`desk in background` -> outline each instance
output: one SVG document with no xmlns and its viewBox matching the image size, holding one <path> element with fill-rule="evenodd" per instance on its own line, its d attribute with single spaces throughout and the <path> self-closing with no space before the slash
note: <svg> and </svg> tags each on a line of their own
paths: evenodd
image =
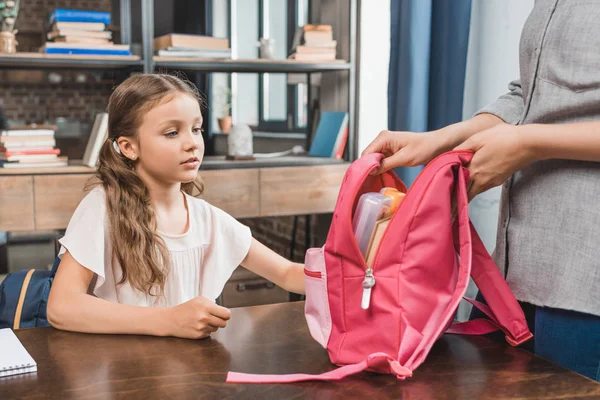
<svg viewBox="0 0 600 400">
<path fill-rule="evenodd" d="M 416 370 L 413 377 L 405 381 L 398 381 L 393 376 L 362 373 L 338 382 L 310 382 L 291 384 L 226 384 L 225 378 L 228 371 L 255 373 L 320 373 L 333 369 L 326 352 L 310 336 L 303 314 L 303 302 L 233 309 L 232 318 L 226 328 L 215 333 L 212 338 L 197 341 L 169 338 L 135 336 L 79 334 L 59 331 L 52 328 L 23 329 L 15 333 L 39 365 L 37 374 L 24 375 L 0 380 L 0 398 L 9 399 L 25 397 L 38 399 L 93 398 L 183 399 L 188 398 L 217 399 L 368 399 L 508 399 L 570 398 L 585 399 L 600 398 L 600 384 L 546 361 L 527 352 L 484 337 L 445 335 L 434 346 L 425 363 Z"/>
<path fill-rule="evenodd" d="M 301 157 L 286 157 L 253 161 L 228 161 L 221 157 L 205 157 L 200 174 L 205 184 L 205 200 L 224 210 L 236 218 L 244 218 L 328 213 L 333 211 L 342 180 L 349 163 L 333 159 Z M 74 165 L 61 168 L 35 169 L 0 169 L 0 231 L 65 230 L 76 207 L 85 194 L 83 189 L 86 182 L 93 174 L 95 169 Z"/>
</svg>

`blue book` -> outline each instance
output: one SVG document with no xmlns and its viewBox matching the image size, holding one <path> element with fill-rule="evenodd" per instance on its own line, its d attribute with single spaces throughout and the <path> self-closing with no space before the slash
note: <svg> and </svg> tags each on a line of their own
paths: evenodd
<svg viewBox="0 0 600 400">
<path fill-rule="evenodd" d="M 68 48 L 45 48 L 45 54 L 54 54 L 77 55 L 91 55 L 114 56 L 130 56 L 131 52 L 128 50 L 119 50 L 97 49 Z"/>
<path fill-rule="evenodd" d="M 63 9 L 57 8 L 50 16 L 50 24 L 57 22 L 96 22 L 103 23 L 110 26 L 111 20 L 111 15 L 109 12 L 105 12 L 88 10 L 81 10 Z"/>
<path fill-rule="evenodd" d="M 330 158 L 337 157 L 340 153 L 340 147 L 345 145 L 345 139 L 347 134 L 348 120 L 348 112 L 322 112 L 309 152 L 309 156 Z"/>
</svg>

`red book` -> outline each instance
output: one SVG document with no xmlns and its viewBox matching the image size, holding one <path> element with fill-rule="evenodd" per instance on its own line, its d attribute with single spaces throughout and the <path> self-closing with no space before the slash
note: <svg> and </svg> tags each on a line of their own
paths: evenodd
<svg viewBox="0 0 600 400">
<path fill-rule="evenodd" d="M 0 147 L 0 155 L 7 157 L 17 156 L 34 155 L 60 155 L 60 149 L 56 148 L 52 149 L 26 150 L 27 149 L 16 151 L 7 151 L 7 149 L 3 147 Z"/>
</svg>

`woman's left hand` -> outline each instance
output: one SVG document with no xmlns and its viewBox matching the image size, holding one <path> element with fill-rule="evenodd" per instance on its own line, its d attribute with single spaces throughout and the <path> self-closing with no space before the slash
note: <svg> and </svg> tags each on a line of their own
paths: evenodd
<svg viewBox="0 0 600 400">
<path fill-rule="evenodd" d="M 473 158 L 467 167 L 470 173 L 468 196 L 469 201 L 479 194 L 502 184 L 514 173 L 535 160 L 534 154 L 521 127 L 503 123 L 486 130 L 477 133 L 455 148 L 455 150 L 470 150 L 474 152 Z"/>
</svg>

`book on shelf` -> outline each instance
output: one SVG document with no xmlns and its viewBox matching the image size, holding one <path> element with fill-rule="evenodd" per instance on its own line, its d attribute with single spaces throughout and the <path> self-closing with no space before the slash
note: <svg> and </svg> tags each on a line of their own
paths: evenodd
<svg viewBox="0 0 600 400">
<path fill-rule="evenodd" d="M 7 163 L 1 164 L 2 168 L 11 169 L 37 168 L 51 168 L 64 167 L 68 166 L 68 161 L 64 160 L 58 160 L 56 161 L 48 162 L 26 163 L 21 162 L 17 163 Z M 0 160 L 0 164 L 2 163 Z"/>
<path fill-rule="evenodd" d="M 200 49 L 229 49 L 229 41 L 227 38 L 223 38 L 201 35 L 183 34 L 171 33 L 155 38 L 153 42 L 154 50 L 167 49 L 165 48 L 174 47 Z"/>
<path fill-rule="evenodd" d="M 315 157 L 335 158 L 342 159 L 346 144 L 348 135 L 348 112 L 334 112 L 326 111 L 322 113 L 309 150 L 309 155 Z"/>
<path fill-rule="evenodd" d="M 232 54 L 228 39 L 199 35 L 168 34 L 155 39 L 154 44 L 155 51 L 158 56 L 163 57 L 186 58 L 191 60 L 196 59 L 232 59 Z"/>
<path fill-rule="evenodd" d="M 231 59 L 232 54 L 230 49 L 224 50 L 200 49 L 181 48 L 173 47 L 169 47 L 168 49 L 164 49 L 158 50 L 157 54 L 158 56 L 173 57 L 180 57 L 218 59 Z"/>
<path fill-rule="evenodd" d="M 95 118 L 83 156 L 83 164 L 93 168 L 96 166 L 101 148 L 103 144 L 107 139 L 108 135 L 108 113 L 98 113 Z"/>
<path fill-rule="evenodd" d="M 106 24 L 102 23 L 94 22 L 54 22 L 51 27 L 51 31 L 56 31 L 65 30 L 67 31 L 72 30 L 76 32 L 81 32 L 79 31 L 88 32 L 104 32 L 106 28 Z"/>
<path fill-rule="evenodd" d="M 58 30 L 53 30 L 47 33 L 47 39 L 52 41 L 59 42 L 63 39 L 67 38 L 70 39 L 78 39 L 84 42 L 87 40 L 91 41 L 92 40 L 108 40 L 112 39 L 112 32 L 108 31 L 99 32 L 93 31 L 86 31 L 70 29 L 62 29 Z"/>
<path fill-rule="evenodd" d="M 288 57 L 291 59 L 306 61 L 332 61 L 336 59 L 336 51 L 337 41 L 333 39 L 333 31 L 331 25 L 310 25 L 310 24 L 298 29 L 294 38 L 290 56 Z"/>
<path fill-rule="evenodd" d="M 68 165 L 68 158 L 60 155 L 60 149 L 56 148 L 55 131 L 56 127 L 52 125 L 37 125 L 14 126 L 0 133 L 0 166 L 4 168 L 17 168 L 38 167 L 42 168 L 47 167 Z"/>
<path fill-rule="evenodd" d="M 71 22 L 80 23 L 84 22 L 101 23 L 109 26 L 111 22 L 111 16 L 110 12 L 97 11 L 93 10 L 81 10 L 57 8 L 49 15 L 49 21 L 51 24 L 57 22 Z"/>
<path fill-rule="evenodd" d="M 47 37 L 47 41 L 40 49 L 41 53 L 50 54 L 81 55 L 116 56 L 131 56 L 131 50 L 129 45 L 112 43 L 112 32 L 106 29 L 110 22 L 110 13 L 82 10 L 74 10 L 56 9 L 51 17 L 51 25 Z"/>
</svg>

